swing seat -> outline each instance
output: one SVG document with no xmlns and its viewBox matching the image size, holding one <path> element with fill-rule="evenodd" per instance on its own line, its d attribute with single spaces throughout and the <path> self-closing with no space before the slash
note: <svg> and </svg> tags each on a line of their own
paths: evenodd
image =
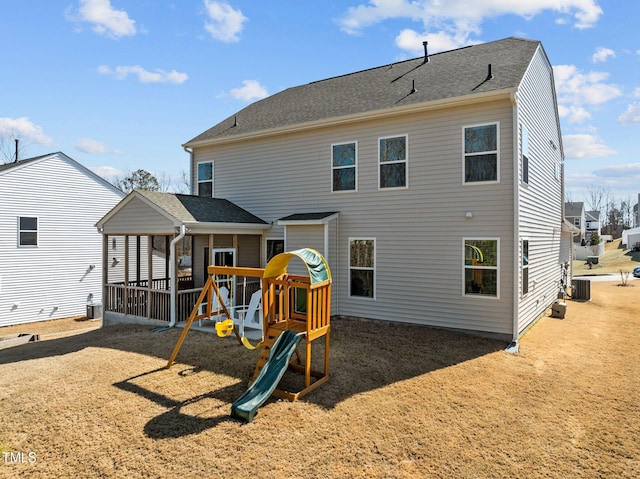
<svg viewBox="0 0 640 479">
<path fill-rule="evenodd" d="M 227 337 L 233 332 L 234 328 L 234 323 L 232 319 L 228 319 L 223 321 L 217 322 L 215 325 L 216 332 L 219 337 Z"/>
</svg>

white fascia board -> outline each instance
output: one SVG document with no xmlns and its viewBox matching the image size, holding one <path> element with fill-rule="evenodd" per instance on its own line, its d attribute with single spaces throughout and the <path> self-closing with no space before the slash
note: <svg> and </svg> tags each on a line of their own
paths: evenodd
<svg viewBox="0 0 640 479">
<path fill-rule="evenodd" d="M 270 229 L 272 225 L 270 224 L 233 223 L 214 223 L 199 222 L 195 223 L 185 223 L 189 233 L 210 234 L 232 234 L 236 233 L 249 234 L 263 234 L 265 230 Z"/>
<path fill-rule="evenodd" d="M 339 213 L 335 213 L 327 217 L 318 219 L 300 220 L 278 220 L 277 224 L 280 226 L 299 225 L 325 225 L 338 217 Z"/>
</svg>

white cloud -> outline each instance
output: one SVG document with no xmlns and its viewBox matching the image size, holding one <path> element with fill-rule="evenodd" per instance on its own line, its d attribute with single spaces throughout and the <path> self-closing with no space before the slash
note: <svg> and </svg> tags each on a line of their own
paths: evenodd
<svg viewBox="0 0 640 479">
<path fill-rule="evenodd" d="M 607 157 L 618 153 L 603 143 L 602 140 L 595 135 L 585 134 L 574 134 L 572 135 L 563 135 L 563 143 L 565 155 L 567 159 L 576 159 L 599 158 Z"/>
<path fill-rule="evenodd" d="M 77 13 L 71 13 L 67 15 L 68 19 L 75 21 L 86 22 L 93 24 L 92 28 L 96 33 L 110 37 L 117 38 L 136 35 L 137 31 L 135 24 L 136 22 L 129 17 L 126 11 L 114 9 L 109 0 L 80 0 L 80 5 Z"/>
<path fill-rule="evenodd" d="M 636 87 L 634 90 L 634 94 L 633 92 L 634 97 L 640 97 L 640 87 Z"/>
<path fill-rule="evenodd" d="M 102 142 L 88 138 L 80 138 L 76 143 L 75 147 L 80 151 L 87 153 L 96 154 L 113 153 L 118 154 L 122 154 L 122 151 L 120 150 L 110 148 Z"/>
<path fill-rule="evenodd" d="M 358 34 L 365 28 L 389 19 L 406 18 L 423 24 L 425 34 L 415 34 L 422 38 L 433 34 L 434 50 L 439 50 L 441 44 L 446 47 L 468 45 L 470 36 L 481 32 L 481 24 L 487 19 L 511 14 L 529 18 L 549 10 L 564 16 L 573 14 L 575 27 L 579 29 L 593 27 L 603 12 L 594 0 L 520 0 L 516 2 L 505 0 L 476 0 L 472 2 L 465 0 L 369 0 L 368 3 L 349 8 L 343 16 L 337 20 L 342 30 L 349 34 Z M 412 34 L 405 30 L 396 39 L 396 43 L 402 48 L 407 46 Z M 421 46 L 411 46 L 410 50 L 414 51 Z M 563 17 L 561 23 L 567 23 Z"/>
<path fill-rule="evenodd" d="M 234 98 L 249 101 L 261 99 L 267 97 L 268 93 L 265 87 L 261 86 L 258 81 L 254 80 L 243 80 L 243 86 L 239 88 L 232 89 L 230 93 Z"/>
<path fill-rule="evenodd" d="M 4 118 L 0 118 L 0 138 L 7 140 L 15 140 L 13 139 L 25 140 L 46 146 L 51 145 L 54 143 L 52 139 L 43 133 L 43 130 L 41 126 L 34 124 L 26 117 L 15 118 L 2 117 Z"/>
<path fill-rule="evenodd" d="M 138 65 L 128 66 L 118 66 L 114 69 L 104 65 L 100 65 L 97 70 L 100 74 L 111 75 L 120 80 L 124 79 L 131 74 L 137 76 L 139 81 L 142 83 L 170 83 L 179 84 L 184 83 L 188 78 L 188 74 L 175 71 L 167 72 L 158 68 L 153 72 L 149 71 Z"/>
<path fill-rule="evenodd" d="M 572 105 L 567 106 L 565 105 L 558 105 L 558 113 L 561 118 L 565 118 L 571 123 L 581 123 L 586 121 L 592 118 L 592 115 L 584 108 L 580 106 Z"/>
<path fill-rule="evenodd" d="M 622 90 L 615 85 L 607 83 L 608 73 L 602 72 L 592 72 L 584 73 L 573 65 L 558 65 L 553 67 L 556 90 L 559 105 L 558 110 L 561 117 L 566 118 L 571 122 L 582 122 L 592 117 L 585 107 L 599 106 L 622 95 Z"/>
<path fill-rule="evenodd" d="M 618 118 L 618 122 L 623 124 L 636 123 L 640 123 L 640 103 L 635 103 L 629 105 L 626 111 Z"/>
<path fill-rule="evenodd" d="M 211 0 L 203 0 L 209 20 L 205 22 L 205 29 L 211 34 L 213 38 L 226 42 L 239 42 L 239 35 L 243 28 L 243 24 L 248 20 L 239 9 L 235 10 L 226 2 Z"/>
<path fill-rule="evenodd" d="M 404 29 L 395 39 L 396 45 L 400 48 L 408 51 L 415 55 L 419 55 L 425 52 L 421 42 L 428 41 L 428 54 L 455 49 L 480 42 L 475 40 L 470 40 L 468 35 L 451 32 L 441 31 L 436 33 L 422 34 L 410 29 Z"/>
<path fill-rule="evenodd" d="M 598 177 L 615 178 L 622 178 L 626 179 L 631 177 L 640 178 L 640 163 L 630 163 L 626 164 L 616 165 L 611 165 L 594 171 L 593 173 Z"/>
<path fill-rule="evenodd" d="M 602 47 L 598 47 L 596 51 L 592 57 L 592 63 L 601 63 L 606 61 L 610 58 L 615 58 L 616 54 L 614 50 L 608 48 Z"/>
<path fill-rule="evenodd" d="M 101 177 L 109 180 L 114 178 L 118 178 L 124 176 L 124 171 L 108 166 L 100 166 L 98 167 L 90 167 L 91 172 L 92 171 Z"/>
</svg>

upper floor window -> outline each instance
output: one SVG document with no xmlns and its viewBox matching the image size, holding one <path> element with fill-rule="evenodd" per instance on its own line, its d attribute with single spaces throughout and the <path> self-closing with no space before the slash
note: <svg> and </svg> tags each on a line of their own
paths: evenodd
<svg viewBox="0 0 640 479">
<path fill-rule="evenodd" d="M 498 239 L 488 239 L 475 238 L 471 239 L 464 239 L 464 295 L 477 295 L 494 297 L 498 297 L 498 277 L 499 243 Z"/>
<path fill-rule="evenodd" d="M 579 217 L 575 217 L 574 220 L 574 226 L 579 227 L 581 227 L 581 221 Z"/>
<path fill-rule="evenodd" d="M 522 143 L 521 147 L 522 163 L 522 182 L 528 184 L 529 182 L 529 136 L 527 128 L 523 125 L 521 128 L 521 139 Z"/>
<path fill-rule="evenodd" d="M 197 195 L 201 197 L 213 197 L 213 162 L 203 162 L 197 164 Z"/>
<path fill-rule="evenodd" d="M 24 217 L 22 216 L 18 218 L 18 242 L 19 246 L 38 246 L 38 217 Z"/>
<path fill-rule="evenodd" d="M 407 135 L 402 136 L 388 137 L 379 139 L 379 188 L 406 188 L 408 183 L 407 180 L 407 167 L 408 161 L 407 150 Z"/>
<path fill-rule="evenodd" d="M 464 127 L 463 132 L 464 154 L 464 183 L 481 182 L 494 182 L 498 181 L 498 167 L 499 163 L 498 146 L 499 126 L 497 122 L 491 124 L 487 124 Z"/>
<path fill-rule="evenodd" d="M 351 141 L 350 143 L 336 144 L 332 145 L 332 191 L 356 191 L 356 185 L 357 149 L 357 143 Z"/>
<path fill-rule="evenodd" d="M 522 292 L 523 296 L 529 293 L 529 240 L 522 240 Z"/>
<path fill-rule="evenodd" d="M 350 296 L 354 296 L 371 298 L 375 298 L 375 239 L 349 239 L 349 258 Z"/>
</svg>

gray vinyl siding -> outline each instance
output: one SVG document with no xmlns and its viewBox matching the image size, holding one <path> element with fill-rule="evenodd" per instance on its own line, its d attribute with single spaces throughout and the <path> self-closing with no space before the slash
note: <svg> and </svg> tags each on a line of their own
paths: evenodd
<svg viewBox="0 0 640 479">
<path fill-rule="evenodd" d="M 555 165 L 562 162 L 561 141 L 559 134 L 559 126 L 556 120 L 552 81 L 552 70 L 543 51 L 540 47 L 535 55 L 518 91 L 518 123 L 526 126 L 529 133 L 529 185 L 519 184 L 520 197 L 519 206 L 519 223 L 518 227 L 520 239 L 528 239 L 530 251 L 529 258 L 529 293 L 524 297 L 519 293 L 520 299 L 518 309 L 518 333 L 522 332 L 534 321 L 539 318 L 557 297 L 561 275 L 561 264 L 566 258 L 561 251 L 562 203 L 561 181 L 555 178 Z M 522 275 L 518 268 L 518 279 L 519 291 L 522 291 Z M 518 259 L 522 252 L 518 249 Z M 556 145 L 555 150 L 550 142 Z"/>
<path fill-rule="evenodd" d="M 0 326 L 60 318 L 85 314 L 88 298 L 99 303 L 102 299 L 102 236 L 95 227 L 95 223 L 120 201 L 123 195 L 73 161 L 62 155 L 53 155 L 42 160 L 29 163 L 4 172 L 0 176 Z M 17 220 L 18 216 L 38 217 L 38 247 L 17 247 Z"/>
<path fill-rule="evenodd" d="M 174 234 L 175 226 L 169 218 L 154 210 L 144 202 L 138 198 L 134 197 L 124 205 L 118 213 L 103 224 L 105 234 L 157 234 Z"/>
<path fill-rule="evenodd" d="M 509 97 L 504 100 L 400 116 L 383 120 L 365 121 L 306 132 L 194 149 L 194 162 L 216 161 L 215 186 L 216 197 L 228 199 L 267 221 L 273 222 L 292 213 L 339 211 L 339 218 L 334 223 L 335 251 L 330 247 L 328 256 L 334 279 L 333 314 L 491 332 L 512 335 L 514 246 L 513 179 L 513 110 Z M 463 238 L 500 238 L 500 300 L 463 296 Z M 463 185 L 462 131 L 464 126 L 499 122 L 500 183 Z M 376 238 L 376 299 L 351 298 L 348 291 L 349 259 L 348 238 Z M 378 187 L 378 141 L 380 137 L 408 135 L 408 189 L 383 190 Z M 358 172 L 356 192 L 331 193 L 331 144 L 358 141 Z M 274 225 L 266 237 L 283 237 L 283 228 Z M 465 219 L 465 211 L 473 211 L 473 219 Z M 287 249 L 291 246 L 288 230 Z"/>
</svg>

